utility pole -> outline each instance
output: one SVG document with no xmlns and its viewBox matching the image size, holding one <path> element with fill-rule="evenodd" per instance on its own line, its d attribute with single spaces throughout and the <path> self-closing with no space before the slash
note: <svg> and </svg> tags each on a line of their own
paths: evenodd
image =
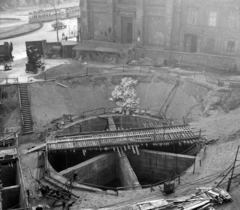
<svg viewBox="0 0 240 210">
<path fill-rule="evenodd" d="M 52 0 L 52 2 L 49 0 L 47 1 L 53 6 L 55 11 L 55 15 L 56 19 L 55 18 L 56 22 L 56 28 L 57 36 L 57 40 L 59 43 L 59 38 L 58 25 L 58 19 L 57 10 L 55 6 L 55 0 Z"/>
</svg>

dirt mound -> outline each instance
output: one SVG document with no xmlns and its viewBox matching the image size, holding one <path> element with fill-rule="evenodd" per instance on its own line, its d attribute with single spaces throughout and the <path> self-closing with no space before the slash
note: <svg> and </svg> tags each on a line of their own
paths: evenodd
<svg viewBox="0 0 240 210">
<path fill-rule="evenodd" d="M 34 77 L 36 79 L 48 79 L 46 80 L 54 79 L 62 77 L 69 77 L 73 75 L 81 75 L 86 74 L 86 66 L 82 65 L 79 61 L 71 61 L 71 63 L 69 64 L 62 64 L 46 70 L 45 72 L 42 72 Z"/>
</svg>

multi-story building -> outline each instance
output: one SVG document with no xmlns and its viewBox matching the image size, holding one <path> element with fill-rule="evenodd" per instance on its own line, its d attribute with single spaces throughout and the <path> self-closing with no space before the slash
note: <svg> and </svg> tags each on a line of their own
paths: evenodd
<svg viewBox="0 0 240 210">
<path fill-rule="evenodd" d="M 239 56 L 240 54 L 239 50 L 240 30 L 239 20 L 240 10 L 240 1 L 238 0 L 183 0 L 179 8 L 181 16 L 181 22 L 179 30 L 180 38 L 179 40 L 180 48 L 184 52 L 213 54 L 231 56 Z"/>
<path fill-rule="evenodd" d="M 169 49 L 171 36 L 173 11 L 173 0 L 101 0 L 80 0 L 81 16 L 81 31 L 82 39 L 95 39 L 105 41 L 110 41 L 120 43 L 134 43 L 138 46 L 149 45 L 147 46 L 157 47 L 161 49 Z"/>
<path fill-rule="evenodd" d="M 156 58 L 157 56 L 189 63 L 201 63 L 200 59 L 204 65 L 210 65 L 220 67 L 224 66 L 229 67 L 234 63 L 240 66 L 240 48 L 239 44 L 240 38 L 240 0 L 143 0 L 80 0 L 81 19 L 79 17 L 79 28 L 81 28 L 81 39 L 93 39 L 97 40 L 121 43 L 133 43 L 140 48 L 141 54 L 147 52 L 148 56 L 152 55 Z"/>
</svg>

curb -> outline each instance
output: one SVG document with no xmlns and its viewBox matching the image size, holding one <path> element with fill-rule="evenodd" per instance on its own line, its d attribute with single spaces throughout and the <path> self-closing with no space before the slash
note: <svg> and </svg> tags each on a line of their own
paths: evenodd
<svg viewBox="0 0 240 210">
<path fill-rule="evenodd" d="M 12 38 L 13 38 L 24 35 L 31 33 L 40 29 L 43 27 L 43 23 L 38 23 L 41 25 L 35 29 L 25 32 L 13 35 L 2 37 L 0 39 L 1 40 Z"/>
<path fill-rule="evenodd" d="M 0 18 L 0 20 L 20 20 L 22 19 L 16 18 Z"/>
</svg>

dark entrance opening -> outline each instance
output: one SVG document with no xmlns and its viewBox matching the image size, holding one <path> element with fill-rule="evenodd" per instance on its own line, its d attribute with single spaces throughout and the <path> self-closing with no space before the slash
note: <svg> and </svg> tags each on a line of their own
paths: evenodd
<svg viewBox="0 0 240 210">
<path fill-rule="evenodd" d="M 121 17 L 121 43 L 125 44 L 132 43 L 133 39 L 133 18 L 131 17 Z"/>
<path fill-rule="evenodd" d="M 197 46 L 198 36 L 193 34 L 186 34 L 185 37 L 184 45 L 185 51 L 186 52 L 194 53 L 197 52 Z"/>
</svg>

